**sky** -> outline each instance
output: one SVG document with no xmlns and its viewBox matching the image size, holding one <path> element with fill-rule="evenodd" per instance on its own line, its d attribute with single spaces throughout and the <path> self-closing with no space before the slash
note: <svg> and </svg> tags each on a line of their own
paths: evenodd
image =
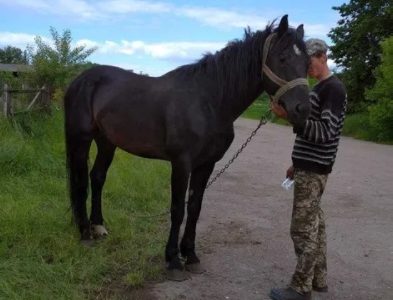
<svg viewBox="0 0 393 300">
<path fill-rule="evenodd" d="M 322 38 L 331 46 L 332 42 L 327 36 L 328 32 L 337 25 L 341 15 L 331 7 L 338 6 L 349 1 L 330 0 L 320 1 L 286 0 L 282 1 L 272 0 L 228 0 L 192 1 L 170 0 L 155 1 L 133 0 L 114 0 L 110 1 L 94 0 L 0 0 L 0 48 L 10 45 L 24 50 L 28 44 L 34 47 L 34 37 L 39 36 L 49 43 L 51 39 L 49 28 L 53 27 L 60 33 L 67 29 L 71 31 L 73 47 L 82 45 L 99 48 L 87 59 L 91 62 L 118 66 L 138 73 L 142 72 L 154 76 L 159 76 L 181 65 L 193 63 L 209 52 L 213 53 L 223 48 L 229 42 L 243 37 L 244 29 L 248 26 L 253 30 L 263 30 L 269 22 L 288 14 L 289 23 L 292 28 L 304 23 L 305 38 Z M 328 61 L 331 68 L 335 66 L 333 61 Z"/>
</svg>

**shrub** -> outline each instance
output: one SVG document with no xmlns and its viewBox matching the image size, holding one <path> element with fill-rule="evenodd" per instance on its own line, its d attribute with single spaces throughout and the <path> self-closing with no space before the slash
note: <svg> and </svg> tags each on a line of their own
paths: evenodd
<svg viewBox="0 0 393 300">
<path fill-rule="evenodd" d="M 373 100 L 377 103 L 369 108 L 369 117 L 371 126 L 378 130 L 378 140 L 393 139 L 393 37 L 391 37 L 382 42 L 381 44 L 383 51 L 382 62 L 376 70 L 376 83 L 372 89 L 368 90 L 366 94 L 367 98 Z"/>
<path fill-rule="evenodd" d="M 376 129 L 378 133 L 377 140 L 381 141 L 384 140 L 393 140 L 393 99 L 388 99 L 386 98 L 381 100 L 378 104 L 369 107 L 369 113 L 370 125 Z"/>
</svg>

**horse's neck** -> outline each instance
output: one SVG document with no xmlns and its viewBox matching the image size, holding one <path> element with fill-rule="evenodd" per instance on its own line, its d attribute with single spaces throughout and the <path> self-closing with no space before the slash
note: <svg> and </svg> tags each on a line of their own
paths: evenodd
<svg viewBox="0 0 393 300">
<path fill-rule="evenodd" d="M 240 65 L 232 65 L 222 73 L 221 78 L 221 82 L 218 83 L 219 99 L 218 113 L 225 119 L 234 121 L 243 113 L 264 90 L 262 80 L 258 75 L 261 72 L 257 72 L 262 69 L 262 64 L 261 53 L 259 53 L 254 49 L 247 48 L 239 50 L 244 52 L 240 54 L 243 60 Z M 221 57 L 222 60 L 217 62 L 217 64 L 222 66 L 229 58 Z M 264 39 L 259 43 L 263 46 Z M 237 57 L 233 57 L 234 61 L 238 59 Z M 220 78 L 219 74 L 216 78 Z M 220 66 L 218 68 L 219 71 Z"/>
<path fill-rule="evenodd" d="M 250 81 L 246 86 L 241 89 L 236 89 L 236 87 L 229 93 L 224 92 L 218 108 L 218 113 L 222 118 L 226 120 L 235 121 L 258 97 L 263 91 L 263 87 L 262 83 L 256 79 L 255 81 Z"/>
<path fill-rule="evenodd" d="M 235 121 L 252 103 L 263 91 L 262 79 L 258 77 L 262 68 L 262 47 L 269 32 L 265 34 L 253 37 L 260 40 L 256 42 L 248 39 L 247 44 L 235 44 L 231 46 L 234 48 L 226 48 L 212 56 L 206 56 L 203 60 L 196 64 L 183 67 L 167 74 L 166 76 L 180 76 L 183 81 L 185 76 L 191 80 L 193 85 L 196 83 L 210 99 L 212 106 L 216 111 L 216 114 L 219 119 L 231 122 Z M 260 49 L 252 48 L 259 44 Z"/>
</svg>

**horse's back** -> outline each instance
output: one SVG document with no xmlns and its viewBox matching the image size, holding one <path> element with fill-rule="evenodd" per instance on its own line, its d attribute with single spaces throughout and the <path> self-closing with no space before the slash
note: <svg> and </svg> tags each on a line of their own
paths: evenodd
<svg viewBox="0 0 393 300">
<path fill-rule="evenodd" d="M 151 77 L 140 75 L 116 67 L 106 66 L 96 66 L 82 73 L 73 83 L 75 90 L 83 90 L 85 96 L 78 105 L 82 111 L 89 111 L 91 115 L 91 120 L 94 124 L 112 143 L 129 152 L 143 156 L 162 158 L 168 158 L 192 146 L 194 152 L 203 145 L 198 146 L 198 140 L 205 136 L 208 129 L 208 125 L 214 117 L 209 107 L 209 102 L 198 87 L 169 76 Z"/>
</svg>

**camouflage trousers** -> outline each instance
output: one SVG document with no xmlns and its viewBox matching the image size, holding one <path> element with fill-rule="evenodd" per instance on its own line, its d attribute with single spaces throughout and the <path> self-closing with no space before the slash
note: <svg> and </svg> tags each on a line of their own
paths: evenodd
<svg viewBox="0 0 393 300">
<path fill-rule="evenodd" d="M 326 237 L 324 215 L 320 206 L 320 202 L 326 183 L 328 176 L 298 169 L 295 169 L 294 180 L 295 180 L 294 191 L 294 199 L 290 232 L 294 245 L 297 263 L 290 286 L 300 293 L 308 292 L 312 290 L 312 286 L 323 287 L 327 285 L 326 278 L 327 274 L 326 255 Z"/>
</svg>

